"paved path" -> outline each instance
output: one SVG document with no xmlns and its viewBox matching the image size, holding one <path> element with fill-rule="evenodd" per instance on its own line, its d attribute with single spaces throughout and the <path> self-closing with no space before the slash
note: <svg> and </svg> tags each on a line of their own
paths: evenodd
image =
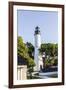
<svg viewBox="0 0 66 90">
<path fill-rule="evenodd" d="M 44 73 L 40 73 L 38 74 L 42 76 L 45 75 L 51 75 L 58 74 L 58 72 L 48 72 Z"/>
<path fill-rule="evenodd" d="M 32 75 L 36 77 L 38 77 L 42 79 L 45 79 L 51 77 L 53 75 L 57 75 L 58 74 L 57 70 L 56 72 L 49 72 L 43 73 L 45 72 L 40 72 L 39 75 L 34 75 L 39 72 L 33 72 Z"/>
</svg>

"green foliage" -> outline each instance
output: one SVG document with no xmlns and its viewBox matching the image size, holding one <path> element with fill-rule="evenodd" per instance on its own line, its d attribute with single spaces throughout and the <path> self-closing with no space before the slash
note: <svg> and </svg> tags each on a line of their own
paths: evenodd
<svg viewBox="0 0 66 90">
<path fill-rule="evenodd" d="M 54 64 L 55 66 L 58 65 L 58 59 L 54 59 Z"/>
<path fill-rule="evenodd" d="M 28 62 L 27 63 L 28 67 L 34 67 L 35 65 L 34 60 L 31 58 L 29 57 L 27 58 Z"/>
<path fill-rule="evenodd" d="M 53 65 L 58 65 L 58 58 L 57 60 L 58 52 L 58 44 L 49 43 L 45 44 L 41 44 L 41 48 L 39 50 L 42 55 L 44 51 L 46 53 L 47 54 L 45 55 L 50 57 L 46 58 L 48 57 L 45 58 L 45 67 L 49 67 Z"/>
<path fill-rule="evenodd" d="M 45 67 L 47 67 L 51 66 L 51 60 L 47 59 L 45 61 Z"/>
<path fill-rule="evenodd" d="M 58 44 L 55 44 L 55 56 L 58 56 Z"/>
<path fill-rule="evenodd" d="M 19 36 L 17 41 L 18 41 L 17 47 L 18 45 L 17 49 L 18 55 L 23 56 L 21 57 L 27 58 L 28 56 L 27 51 L 28 53 L 28 48 L 26 46 L 23 42 L 23 39 L 20 37 Z"/>
<path fill-rule="evenodd" d="M 39 50 L 41 54 L 44 52 L 47 54 L 45 55 L 54 56 L 58 56 L 58 44 L 46 43 L 48 44 L 41 44 L 41 46 Z"/>
<path fill-rule="evenodd" d="M 26 43 L 26 44 L 28 48 L 28 53 L 31 58 L 34 58 L 33 54 L 34 52 L 34 46 L 29 42 Z"/>
<path fill-rule="evenodd" d="M 51 58 L 53 59 L 46 59 L 45 62 L 45 67 L 49 67 L 54 65 L 55 66 L 59 65 L 58 64 L 58 59 Z"/>
<path fill-rule="evenodd" d="M 25 59 L 27 63 L 27 66 L 30 67 L 34 67 L 35 65 L 34 60 L 30 57 L 28 53 L 28 49 L 26 45 L 23 41 L 22 37 L 19 36 L 17 40 L 18 44 L 17 45 L 17 51 L 18 55 Z"/>
</svg>

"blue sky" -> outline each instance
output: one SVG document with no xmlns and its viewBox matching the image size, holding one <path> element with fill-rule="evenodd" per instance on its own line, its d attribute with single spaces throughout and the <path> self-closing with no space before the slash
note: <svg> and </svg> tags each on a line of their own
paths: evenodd
<svg viewBox="0 0 66 90">
<path fill-rule="evenodd" d="M 34 35 L 35 27 L 38 26 L 40 27 L 41 37 L 41 42 L 44 43 L 58 43 L 58 12 L 54 11 L 55 12 L 51 11 L 39 11 L 25 10 L 18 10 L 17 12 L 18 24 L 17 22 L 18 30 L 18 36 L 22 36 L 25 43 L 27 42 L 31 42 L 34 46 Z"/>
</svg>

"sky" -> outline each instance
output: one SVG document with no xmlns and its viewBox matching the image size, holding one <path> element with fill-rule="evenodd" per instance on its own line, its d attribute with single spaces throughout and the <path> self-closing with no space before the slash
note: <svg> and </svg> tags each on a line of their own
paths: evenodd
<svg viewBox="0 0 66 90">
<path fill-rule="evenodd" d="M 34 37 L 35 27 L 38 26 L 40 27 L 41 37 L 41 42 L 44 43 L 58 43 L 58 12 L 56 11 L 38 11 L 32 10 L 34 11 L 30 10 L 18 10 L 17 13 L 17 21 L 18 19 L 17 23 L 18 31 L 18 36 L 21 36 L 26 44 L 26 42 L 31 42 L 34 46 Z"/>
</svg>

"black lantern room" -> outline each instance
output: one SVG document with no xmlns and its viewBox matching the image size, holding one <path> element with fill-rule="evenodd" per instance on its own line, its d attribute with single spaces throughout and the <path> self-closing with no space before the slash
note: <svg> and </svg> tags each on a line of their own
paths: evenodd
<svg viewBox="0 0 66 90">
<path fill-rule="evenodd" d="M 40 34 L 40 30 L 38 29 L 40 29 L 37 25 L 35 29 L 35 34 Z"/>
</svg>

